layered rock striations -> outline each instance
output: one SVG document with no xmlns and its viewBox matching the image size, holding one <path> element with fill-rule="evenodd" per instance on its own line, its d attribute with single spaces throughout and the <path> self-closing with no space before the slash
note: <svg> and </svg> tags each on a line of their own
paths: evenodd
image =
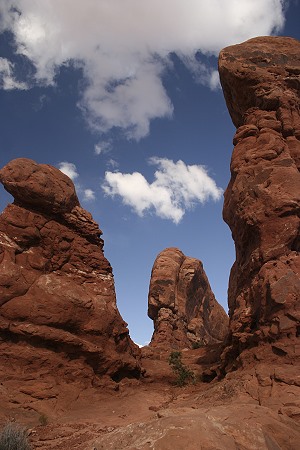
<svg viewBox="0 0 300 450">
<path fill-rule="evenodd" d="M 237 129 L 234 139 L 234 147 L 231 164 L 231 179 L 225 194 L 223 216 L 231 229 L 236 248 L 236 260 L 231 272 L 229 287 L 229 303 L 230 331 L 228 343 L 227 362 L 232 364 L 242 350 L 266 342 L 271 345 L 270 351 L 277 355 L 285 356 L 293 362 L 300 352 L 297 340 L 300 329 L 300 258 L 299 254 L 300 246 L 300 105 L 300 43 L 292 38 L 276 37 L 262 37 L 249 40 L 242 44 L 226 48 L 220 53 L 219 64 L 220 78 L 229 112 Z"/>
<path fill-rule="evenodd" d="M 158 255 L 154 263 L 151 275 L 148 300 L 148 315 L 154 322 L 154 331 L 151 343 L 152 346 L 180 349 L 181 348 L 214 343 L 223 341 L 228 331 L 228 317 L 223 309 L 217 302 L 211 289 L 201 261 L 194 258 L 186 257 L 178 248 L 167 248 Z"/>
<path fill-rule="evenodd" d="M 26 159 L 17 159 L 12 161 L 0 171 L 0 179 L 6 190 L 14 196 L 14 203 L 7 206 L 0 217 L 0 328 L 1 380 L 4 386 L 6 381 L 14 379 L 18 388 L 21 384 L 29 396 L 55 397 L 59 391 L 59 384 L 74 382 L 87 385 L 98 384 L 103 374 L 117 381 L 124 376 L 139 377 L 140 369 L 137 359 L 138 350 L 129 337 L 128 330 L 117 309 L 112 268 L 103 253 L 102 233 L 90 214 L 80 206 L 72 181 L 56 168 Z"/>
</svg>

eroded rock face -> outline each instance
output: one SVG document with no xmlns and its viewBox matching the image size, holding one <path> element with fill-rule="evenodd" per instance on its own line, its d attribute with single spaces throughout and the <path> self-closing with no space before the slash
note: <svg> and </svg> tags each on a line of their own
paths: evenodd
<svg viewBox="0 0 300 450">
<path fill-rule="evenodd" d="M 276 354 L 289 355 L 294 362 L 300 351 L 298 343 L 300 311 L 299 307 L 300 293 L 300 239 L 299 235 L 300 223 L 299 213 L 300 207 L 300 42 L 290 38 L 278 37 L 263 37 L 250 40 L 242 44 L 226 48 L 220 53 L 219 66 L 221 82 L 229 111 L 237 130 L 234 140 L 234 148 L 231 164 L 231 179 L 225 194 L 224 217 L 231 229 L 236 248 L 236 260 L 231 272 L 229 290 L 230 335 L 228 342 L 228 364 L 244 349 L 262 342 L 275 343 L 271 350 Z M 278 340 L 283 342 L 282 352 Z"/>
<path fill-rule="evenodd" d="M 129 338 L 127 326 L 117 310 L 112 270 L 103 253 L 102 233 L 90 214 L 80 207 L 72 181 L 56 168 L 26 159 L 17 159 L 12 161 L 0 171 L 0 179 L 6 190 L 15 197 L 14 203 L 7 206 L 0 217 L 0 329 L 1 379 L 3 383 L 13 377 L 18 385 L 27 386 L 27 395 L 40 398 L 56 397 L 61 389 L 57 386 L 64 382 L 82 383 L 86 385 L 97 384 L 103 374 L 117 381 L 125 375 L 139 377 L 140 367 L 137 361 L 138 349 Z"/>
<path fill-rule="evenodd" d="M 171 348 L 181 348 L 213 343 L 223 341 L 227 333 L 228 323 L 228 317 L 223 309 L 216 300 L 212 292 L 201 262 L 194 258 L 186 257 L 178 248 L 167 248 L 158 255 L 154 263 L 151 276 L 148 301 L 148 315 L 154 322 L 155 330 L 150 345 Z"/>
</svg>

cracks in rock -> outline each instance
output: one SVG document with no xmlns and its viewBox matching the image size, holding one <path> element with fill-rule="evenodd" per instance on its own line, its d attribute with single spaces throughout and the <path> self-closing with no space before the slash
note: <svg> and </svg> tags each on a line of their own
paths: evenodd
<svg viewBox="0 0 300 450">
<path fill-rule="evenodd" d="M 49 222 L 54 221 L 64 226 L 68 229 L 72 230 L 75 234 L 85 238 L 89 243 L 99 246 L 102 250 L 103 245 L 103 241 L 100 236 L 102 234 L 100 230 L 97 236 L 89 234 L 83 230 L 77 227 L 75 223 L 74 224 L 65 219 L 64 214 L 56 213 L 51 213 L 50 215 L 47 209 L 42 209 L 41 207 L 37 208 L 24 202 L 21 203 L 16 200 L 12 203 L 20 208 L 38 215 L 43 217 L 46 221 L 41 228 L 41 229 L 45 227 Z"/>
</svg>

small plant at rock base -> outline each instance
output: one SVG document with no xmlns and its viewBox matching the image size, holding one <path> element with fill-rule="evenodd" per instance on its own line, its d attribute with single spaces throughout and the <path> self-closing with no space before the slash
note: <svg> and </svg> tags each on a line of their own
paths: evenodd
<svg viewBox="0 0 300 450">
<path fill-rule="evenodd" d="M 0 450 L 31 450 L 31 447 L 28 441 L 28 437 L 26 429 L 17 424 L 12 422 L 8 422 L 3 428 L 0 432 Z"/>
<path fill-rule="evenodd" d="M 41 414 L 39 417 L 39 422 L 41 426 L 46 426 L 48 423 L 48 418 L 45 414 Z"/>
<path fill-rule="evenodd" d="M 182 355 L 180 351 L 174 351 L 170 353 L 168 360 L 169 364 L 176 375 L 177 377 L 175 384 L 176 384 L 181 387 L 185 385 L 189 382 L 195 383 L 196 379 L 195 375 L 192 370 L 191 370 L 183 364 L 181 359 Z"/>
<path fill-rule="evenodd" d="M 198 341 L 194 342 L 192 344 L 192 349 L 196 349 L 200 348 L 204 346 L 204 344 Z"/>
</svg>

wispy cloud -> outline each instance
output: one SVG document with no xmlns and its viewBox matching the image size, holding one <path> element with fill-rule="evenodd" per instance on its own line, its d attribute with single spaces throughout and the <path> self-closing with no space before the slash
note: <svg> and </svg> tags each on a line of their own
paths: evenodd
<svg viewBox="0 0 300 450">
<path fill-rule="evenodd" d="M 170 68 L 170 53 L 175 53 L 187 63 L 187 67 L 197 75 L 197 80 L 213 88 L 217 87 L 218 81 L 215 69 L 193 59 L 196 53 L 216 55 L 222 47 L 259 35 L 267 35 L 281 29 L 284 23 L 283 0 L 190 0 L 186 2 L 179 0 L 153 0 L 149 1 L 133 0 L 85 0 L 74 4 L 74 0 L 0 0 L 1 11 L 0 30 L 10 30 L 14 35 L 17 53 L 28 58 L 36 70 L 34 82 L 46 85 L 54 84 L 58 69 L 63 65 L 75 65 L 82 68 L 86 83 L 79 105 L 90 126 L 102 134 L 116 127 L 131 139 L 140 139 L 148 134 L 151 119 L 172 116 L 173 108 L 162 81 L 165 71 Z M 22 88 L 22 84 L 15 81 L 12 64 L 4 60 L 2 70 L 4 76 L 2 84 L 5 89 Z"/>
<path fill-rule="evenodd" d="M 201 62 L 197 59 L 196 55 L 181 55 L 181 60 L 185 65 L 187 69 L 191 72 L 196 82 L 202 84 L 206 85 L 212 90 L 216 90 L 221 88 L 218 71 L 212 67 L 210 67 Z"/>
<path fill-rule="evenodd" d="M 109 141 L 101 141 L 96 144 L 95 143 L 94 149 L 94 153 L 97 155 L 108 153 L 112 148 L 112 143 Z"/>
<path fill-rule="evenodd" d="M 105 193 L 110 197 L 120 196 L 124 204 L 130 206 L 134 212 L 141 216 L 147 211 L 154 211 L 156 215 L 162 218 L 171 220 L 176 224 L 180 222 L 184 215 L 185 211 L 195 207 L 197 203 L 204 204 L 208 199 L 219 200 L 223 192 L 221 188 L 217 187 L 215 181 L 209 176 L 207 171 L 203 166 L 197 165 L 187 165 L 181 160 L 175 162 L 169 159 L 153 157 L 148 161 L 151 164 L 158 167 L 154 174 L 154 181 L 150 184 L 141 173 L 137 172 L 130 174 L 118 172 L 106 172 L 105 177 L 105 181 L 102 187 Z"/>
<path fill-rule="evenodd" d="M 107 168 L 111 168 L 111 169 L 115 170 L 119 167 L 119 163 L 115 160 L 112 158 L 111 158 L 107 161 L 106 166 L 107 164 Z"/>
<path fill-rule="evenodd" d="M 84 189 L 83 194 L 84 192 L 84 198 L 82 198 L 86 201 L 90 201 L 95 200 L 96 196 L 95 198 L 95 192 L 93 190 L 89 189 Z"/>
<path fill-rule="evenodd" d="M 23 82 L 17 81 L 14 76 L 13 73 L 14 66 L 8 59 L 0 57 L 0 87 L 5 90 L 14 90 L 12 89 L 24 90 L 28 89 L 27 83 Z"/>
<path fill-rule="evenodd" d="M 48 95 L 43 94 L 41 95 L 40 95 L 38 99 L 34 105 L 34 107 L 35 111 L 39 111 L 42 110 L 49 101 L 50 99 Z"/>
</svg>

